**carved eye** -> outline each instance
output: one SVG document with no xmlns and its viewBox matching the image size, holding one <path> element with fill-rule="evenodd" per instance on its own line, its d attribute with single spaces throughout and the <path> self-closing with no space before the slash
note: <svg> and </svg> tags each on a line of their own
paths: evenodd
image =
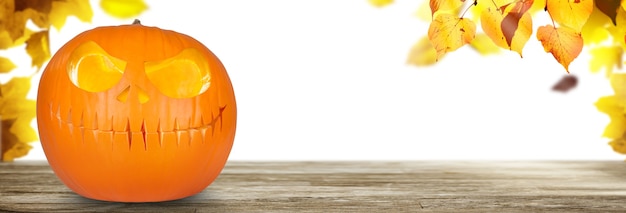
<svg viewBox="0 0 626 213">
<path fill-rule="evenodd" d="M 145 71 L 149 80 L 160 92 L 169 97 L 176 98 L 190 98 L 201 94 L 209 88 L 211 77 L 208 63 L 202 54 L 197 49 L 189 48 L 182 51 L 177 55 L 161 61 L 157 61 L 145 62 Z"/>
<path fill-rule="evenodd" d="M 82 44 L 73 51 L 70 56 L 67 71 L 71 82 L 77 87 L 90 92 L 101 92 L 111 88 L 120 81 L 126 66 L 126 62 L 110 55 L 96 43 L 91 41 Z"/>
</svg>

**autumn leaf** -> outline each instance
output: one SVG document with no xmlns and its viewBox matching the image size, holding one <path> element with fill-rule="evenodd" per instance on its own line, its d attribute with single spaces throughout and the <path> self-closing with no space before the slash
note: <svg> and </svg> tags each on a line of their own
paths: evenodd
<svg viewBox="0 0 626 213">
<path fill-rule="evenodd" d="M 609 28 L 613 28 L 616 26 L 611 24 L 611 19 L 598 9 L 594 7 L 594 9 L 581 31 L 581 34 L 584 40 L 584 45 L 597 44 L 603 42 L 609 38 Z"/>
<path fill-rule="evenodd" d="M 15 77 L 5 84 L 0 86 L 0 117 L 2 121 L 2 130 L 1 135 L 2 139 L 0 147 L 1 147 L 0 160 L 5 161 L 11 161 L 15 158 L 26 155 L 31 147 L 27 143 L 32 142 L 37 140 L 37 134 L 34 129 L 30 126 L 30 122 L 36 117 L 36 101 L 25 98 L 31 87 L 30 84 L 30 78 L 26 77 Z"/>
<path fill-rule="evenodd" d="M 430 65 L 434 64 L 437 60 L 437 52 L 427 37 L 423 37 L 415 44 L 413 46 L 410 51 L 409 55 L 407 59 L 407 63 L 418 66 L 423 66 Z"/>
<path fill-rule="evenodd" d="M 508 6 L 501 7 L 501 11 L 503 11 L 507 13 L 502 20 L 501 24 L 501 29 L 506 40 L 508 46 L 511 46 L 513 38 L 516 34 L 518 34 L 517 30 L 519 29 L 519 24 L 521 20 L 523 16 L 527 14 L 527 12 L 533 4 L 533 0 L 521 0 L 509 4 L 505 4 Z M 521 22 L 522 23 L 528 25 L 522 27 L 528 27 L 532 33 L 532 20 L 527 18 L 526 22 Z M 512 9 L 510 11 L 506 12 L 506 9 L 510 5 Z M 521 56 L 521 50 L 520 53 Z"/>
<path fill-rule="evenodd" d="M 49 10 L 49 5 L 44 2 L 24 1 L 14 1 L 10 0 L 8 1 L 0 1 L 0 25 L 0 31 L 2 32 L 0 44 L 2 49 L 4 49 L 13 46 L 14 41 L 22 37 L 26 28 L 25 25 L 29 19 L 39 27 L 45 27 L 47 20 L 47 15 L 39 12 L 32 7 L 38 5 L 38 9 L 45 10 Z"/>
<path fill-rule="evenodd" d="M 393 0 L 368 0 L 369 3 L 374 6 L 378 7 L 382 7 L 387 6 L 393 3 L 395 1 Z M 105 0 L 104 0 L 100 3 L 103 4 L 104 4 Z"/>
<path fill-rule="evenodd" d="M 81 21 L 86 22 L 90 22 L 93 16 L 93 12 L 89 0 L 65 0 L 63 1 L 52 1 L 52 6 L 51 10 L 49 14 L 49 19 L 52 26 L 58 30 L 62 28 L 68 16 L 74 16 Z"/>
<path fill-rule="evenodd" d="M 24 156 L 28 154 L 29 150 L 33 149 L 31 148 L 33 147 L 28 144 L 24 143 L 6 143 L 7 147 L 5 151 L 4 146 L 1 152 L 2 156 L 0 156 L 0 161 L 11 162 L 13 162 L 15 158 L 23 157 Z M 11 141 L 16 141 L 13 136 L 15 135 L 2 135 L 2 140 Z M 11 124 L 12 123 L 2 122 L 2 125 L 10 126 Z M 4 132 L 5 130 L 3 127 L 2 131 Z"/>
<path fill-rule="evenodd" d="M 36 66 L 39 70 L 42 66 L 51 56 L 49 46 L 48 31 L 42 31 L 37 33 L 32 34 L 26 42 L 26 50 L 32 60 L 32 66 Z"/>
<path fill-rule="evenodd" d="M 563 26 L 566 26 L 573 29 L 576 32 L 580 32 L 583 26 L 592 12 L 594 5 L 593 0 L 547 0 L 547 10 L 553 20 Z"/>
<path fill-rule="evenodd" d="M 124 19 L 133 17 L 138 15 L 145 11 L 148 7 L 143 0 L 101 0 L 100 5 L 103 10 L 109 15 L 118 18 Z M 394 0 L 369 0 L 373 5 L 373 1 L 375 1 L 378 3 L 385 3 L 389 4 Z"/>
<path fill-rule="evenodd" d="M 553 92 L 554 91 L 565 93 L 576 87 L 576 86 L 578 83 L 578 78 L 573 75 L 568 74 L 568 75 L 562 77 L 552 88 Z"/>
<path fill-rule="evenodd" d="M 621 48 L 626 48 L 626 44 L 624 40 L 625 39 L 626 31 L 626 11 L 623 9 L 619 9 L 616 18 L 616 23 L 615 27 L 608 27 L 607 29 L 612 36 L 613 38 L 613 43 L 618 44 L 623 47 Z"/>
<path fill-rule="evenodd" d="M 522 57 L 522 51 L 527 41 L 529 40 L 532 33 L 532 16 L 527 12 L 531 5 L 512 6 L 503 11 L 506 7 L 502 6 L 496 7 L 498 5 L 492 5 L 485 8 L 481 14 L 481 26 L 486 35 L 490 37 L 491 39 L 497 46 L 517 52 Z"/>
<path fill-rule="evenodd" d="M 572 29 L 567 27 L 562 27 L 556 28 L 551 25 L 546 25 L 538 28 L 537 35 L 538 40 L 540 41 L 546 52 L 550 52 L 559 63 L 561 63 L 569 74 L 569 64 L 579 55 L 582 50 L 583 46 L 583 40 L 580 34 L 576 32 Z"/>
<path fill-rule="evenodd" d="M 5 57 L 0 57 L 0 73 L 7 73 L 16 68 L 16 65 L 9 59 Z"/>
<path fill-rule="evenodd" d="M 621 70 L 623 61 L 623 51 L 622 47 L 618 46 L 603 46 L 599 47 L 595 47 L 590 50 L 591 57 L 590 66 L 590 72 L 599 72 L 602 68 L 606 69 L 607 76 L 612 74 L 615 67 Z"/>
<path fill-rule="evenodd" d="M 455 50 L 466 44 L 470 43 L 474 38 L 476 31 L 476 27 L 474 22 L 465 18 L 459 18 L 454 15 L 442 13 L 444 14 L 437 15 L 430 25 L 428 33 L 428 36 L 437 53 L 437 59 L 441 58 L 444 54 Z"/>
<path fill-rule="evenodd" d="M 609 77 L 610 85 L 614 92 L 614 96 L 617 98 L 619 106 L 626 107 L 626 74 L 624 73 L 615 73 L 610 76 Z M 622 111 L 625 112 L 626 114 L 626 111 Z"/>
<path fill-rule="evenodd" d="M 21 142 L 33 142 L 38 140 L 38 135 L 36 131 L 31 126 L 31 122 L 36 116 L 36 112 L 35 108 L 32 108 L 27 111 L 22 112 L 18 118 L 13 122 L 13 124 L 9 130 L 10 133 L 16 136 L 17 139 Z M 36 105 L 36 100 L 29 100 L 28 105 Z"/>
<path fill-rule="evenodd" d="M 420 5 L 415 13 L 415 16 L 424 21 L 430 21 L 432 20 L 432 16 L 428 1 L 423 1 Z"/>
<path fill-rule="evenodd" d="M 499 8 L 501 12 L 506 12 L 510 14 L 512 13 L 518 15 L 516 16 L 520 16 L 525 13 L 533 6 L 534 0 L 517 0 L 500 6 Z M 510 10 L 506 9 L 510 8 Z"/>
<path fill-rule="evenodd" d="M 623 151 L 625 138 L 626 134 L 626 115 L 625 117 L 626 109 L 626 74 L 622 73 L 615 73 L 610 76 L 610 80 L 611 86 L 615 94 L 614 95 L 601 97 L 595 104 L 596 108 L 609 116 L 610 120 L 603 133 L 602 136 L 614 140 L 609 143 L 614 149 L 619 148 L 619 150 Z"/>
<path fill-rule="evenodd" d="M 30 89 L 30 78 L 26 77 L 15 77 L 5 84 L 0 85 L 0 119 L 4 120 L 11 119 L 17 119 L 22 112 L 34 111 L 34 105 L 31 105 L 31 100 L 25 99 Z"/>
<path fill-rule="evenodd" d="M 595 0 L 595 4 L 598 9 L 603 13 L 610 18 L 614 25 L 616 25 L 616 20 L 617 12 L 620 7 L 621 0 Z"/>
<path fill-rule="evenodd" d="M 465 0 L 430 0 L 431 16 L 435 18 L 435 13 L 439 11 L 444 12 L 458 11 L 460 7 L 464 4 Z M 455 14 L 457 13 L 452 13 Z"/>
<path fill-rule="evenodd" d="M 490 38 L 490 37 L 485 34 L 480 33 L 482 34 L 477 34 L 470 44 L 470 46 L 482 55 L 484 55 L 495 54 L 500 53 L 501 48 L 496 45 Z"/>
<path fill-rule="evenodd" d="M 535 14 L 537 12 L 544 12 L 544 10 L 546 7 L 546 1 L 548 0 L 534 0 L 533 4 L 529 11 L 530 11 L 531 15 Z"/>
<path fill-rule="evenodd" d="M 602 136 L 607 138 L 614 139 L 622 138 L 626 130 L 626 116 L 624 116 L 624 106 L 620 102 L 616 96 L 606 96 L 600 98 L 595 104 L 596 108 L 600 111 L 608 115 L 610 119 L 609 123 L 602 134 Z"/>
<path fill-rule="evenodd" d="M 626 140 L 623 138 L 620 138 L 613 140 L 608 143 L 615 152 L 622 154 L 626 154 Z"/>
<path fill-rule="evenodd" d="M 609 142 L 608 145 L 612 148 L 614 152 L 621 154 L 626 154 L 626 140 L 623 138 L 619 138 Z"/>
</svg>

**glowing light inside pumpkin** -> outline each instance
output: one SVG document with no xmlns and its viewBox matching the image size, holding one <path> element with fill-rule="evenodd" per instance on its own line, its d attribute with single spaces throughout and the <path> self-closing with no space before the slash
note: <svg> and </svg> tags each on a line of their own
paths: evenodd
<svg viewBox="0 0 626 213">
<path fill-rule="evenodd" d="M 67 71 L 71 82 L 76 86 L 84 90 L 91 92 L 100 92 L 109 89 L 120 81 L 126 66 L 126 62 L 110 55 L 94 42 L 90 41 L 84 43 L 75 49 L 70 56 Z"/>
<path fill-rule="evenodd" d="M 145 62 L 144 67 L 148 78 L 155 87 L 162 93 L 167 96 L 174 98 L 188 98 L 196 96 L 203 93 L 209 88 L 211 79 L 209 66 L 203 55 L 197 49 L 190 48 L 185 49 L 175 56 L 161 61 Z"/>
</svg>

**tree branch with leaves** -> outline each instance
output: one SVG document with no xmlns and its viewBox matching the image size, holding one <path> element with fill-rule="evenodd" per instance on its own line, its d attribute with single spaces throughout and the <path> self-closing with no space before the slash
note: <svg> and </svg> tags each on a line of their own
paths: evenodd
<svg viewBox="0 0 626 213">
<path fill-rule="evenodd" d="M 32 60 L 30 66 L 35 67 L 38 73 L 51 56 L 49 41 L 49 29 L 54 28 L 58 31 L 63 28 L 68 17 L 73 16 L 84 22 L 90 22 L 93 16 L 93 12 L 89 0 L 0 0 L 0 50 L 23 47 Z M 0 161 L 12 161 L 27 154 L 32 147 L 28 144 L 38 140 L 37 133 L 31 126 L 31 122 L 36 116 L 36 102 L 26 97 L 31 87 L 31 78 L 37 73 L 31 73 L 24 77 L 13 77 L 6 83 L 0 85 L 0 118 L 1 122 Z M 131 18 L 138 15 L 148 8 L 142 0 L 100 0 L 100 7 L 111 16 L 123 19 Z M 20 66 L 14 64 L 10 58 L 0 56 L 0 75 L 20 71 Z M 26 26 L 28 21 L 32 22 L 38 29 L 31 29 Z"/>
<path fill-rule="evenodd" d="M 623 53 L 626 48 L 626 0 L 428 0 L 418 10 L 418 17 L 431 23 L 427 33 L 412 47 L 407 60 L 409 64 L 420 66 L 431 65 L 440 61 L 446 55 L 462 47 L 467 45 L 484 55 L 497 53 L 502 49 L 516 52 L 522 58 L 524 47 L 534 33 L 546 52 L 551 54 L 556 62 L 560 63 L 568 74 L 571 69 L 569 65 L 587 48 L 591 58 L 588 69 L 594 73 L 604 70 L 614 91 L 614 95 L 602 97 L 596 102 L 597 109 L 610 116 L 611 121 L 602 135 L 612 140 L 608 143 L 618 153 L 626 154 L 626 74 L 613 72 L 615 68 L 620 69 L 624 63 Z M 575 77 L 569 76 L 562 79 L 552 90 L 565 92 L 575 86 L 577 81 Z M 540 13 L 548 13 L 549 21 L 533 29 L 533 22 Z M 368 0 L 373 6 L 382 7 L 392 4 L 394 0 Z M 481 23 L 478 29 L 476 23 Z"/>
</svg>

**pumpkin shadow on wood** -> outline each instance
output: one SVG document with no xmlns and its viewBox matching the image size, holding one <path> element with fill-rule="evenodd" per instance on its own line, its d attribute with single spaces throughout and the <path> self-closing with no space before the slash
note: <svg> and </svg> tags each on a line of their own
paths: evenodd
<svg viewBox="0 0 626 213">
<path fill-rule="evenodd" d="M 114 202 L 97 200 L 84 197 L 74 193 L 68 199 L 72 204 L 73 207 L 82 209 L 86 211 L 107 212 L 195 212 L 200 209 L 205 210 L 229 210 L 228 206 L 222 201 L 218 199 L 211 199 L 211 192 L 206 190 L 198 194 L 177 200 L 157 202 Z"/>
</svg>

